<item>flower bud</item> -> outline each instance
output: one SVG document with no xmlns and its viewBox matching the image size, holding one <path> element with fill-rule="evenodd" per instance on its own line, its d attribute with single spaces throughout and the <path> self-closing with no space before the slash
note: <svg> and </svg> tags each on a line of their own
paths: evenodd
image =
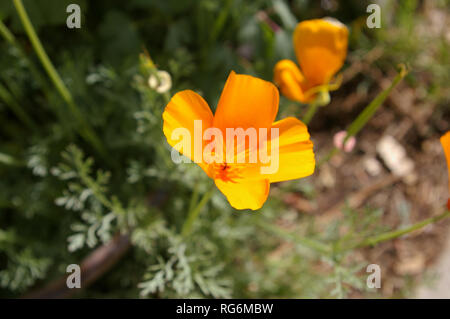
<svg viewBox="0 0 450 319">
<path fill-rule="evenodd" d="M 149 80 L 148 78 L 148 83 L 150 87 L 151 88 L 162 94 L 170 90 L 172 86 L 171 76 L 170 75 L 167 71 L 160 70 L 156 72 L 156 76 L 155 74 L 150 75 Z"/>
<path fill-rule="evenodd" d="M 356 139 L 352 136 L 348 138 L 348 139 L 343 146 L 344 142 L 347 132 L 345 131 L 340 131 L 334 135 L 333 139 L 335 147 L 348 153 L 352 151 L 356 143 Z"/>
</svg>

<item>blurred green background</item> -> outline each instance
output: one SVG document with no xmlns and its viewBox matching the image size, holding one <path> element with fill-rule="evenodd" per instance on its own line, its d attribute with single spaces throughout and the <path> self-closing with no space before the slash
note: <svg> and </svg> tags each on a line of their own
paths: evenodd
<svg viewBox="0 0 450 319">
<path fill-rule="evenodd" d="M 188 212 L 194 209 L 200 198 L 213 184 L 196 165 L 175 165 L 170 158 L 170 149 L 162 133 L 162 112 L 171 95 L 183 89 L 192 89 L 200 93 L 214 109 L 230 70 L 272 81 L 272 68 L 279 59 L 289 58 L 295 61 L 291 35 L 296 24 L 301 20 L 331 16 L 346 24 L 350 30 L 349 52 L 344 71 L 349 76 L 340 90 L 332 94 L 332 103 L 316 115 L 310 129 L 317 154 L 322 155 L 330 148 L 333 133 L 347 125 L 380 89 L 378 82 L 392 75 L 398 63 L 406 63 L 411 71 L 403 84 L 425 102 L 426 123 L 405 140 L 419 147 L 423 141 L 437 136 L 448 129 L 449 107 L 449 1 L 380 1 L 382 28 L 368 30 L 366 23 L 368 1 L 243 0 L 131 0 L 127 1 L 85 0 L 24 0 L 23 4 L 46 51 L 72 96 L 73 102 L 70 106 L 49 79 L 26 34 L 12 1 L 0 1 L 0 18 L 11 34 L 2 31 L 0 53 L 0 297 L 19 297 L 42 287 L 65 274 L 67 265 L 77 264 L 103 244 L 113 242 L 122 234 L 126 246 L 111 267 L 99 265 L 99 273 L 89 287 L 77 293 L 76 297 L 178 298 L 189 297 L 275 297 L 296 298 L 409 296 L 416 277 L 409 277 L 390 291 L 370 291 L 365 287 L 367 256 L 360 252 L 323 256 L 291 241 L 291 233 L 332 242 L 355 236 L 360 232 L 374 233 L 380 229 L 384 207 L 346 208 L 344 217 L 323 229 L 316 226 L 314 214 L 306 214 L 286 202 L 284 195 L 294 193 L 308 200 L 315 201 L 320 189 L 315 187 L 314 177 L 275 186 L 267 203 L 260 212 L 236 212 L 217 190 L 188 236 L 181 236 L 180 231 Z M 157 69 L 170 72 L 173 86 L 169 93 L 160 94 L 148 87 L 147 78 L 155 69 L 148 66 L 149 56 Z M 69 3 L 79 4 L 82 14 L 81 29 L 68 29 L 66 8 Z M 305 107 L 281 98 L 279 117 L 300 116 Z M 260 223 L 277 224 L 292 232 L 280 237 L 262 228 Z M 90 143 L 86 127 L 91 127 L 100 142 L 100 148 Z M 353 94 L 359 97 L 354 103 L 345 99 Z M 74 115 L 73 106 L 81 114 L 82 122 Z M 372 129 L 381 133 L 385 124 Z"/>
</svg>

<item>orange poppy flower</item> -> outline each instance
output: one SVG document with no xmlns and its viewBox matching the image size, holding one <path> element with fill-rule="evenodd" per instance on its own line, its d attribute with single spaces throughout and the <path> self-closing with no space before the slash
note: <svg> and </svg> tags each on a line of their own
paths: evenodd
<svg viewBox="0 0 450 319">
<path fill-rule="evenodd" d="M 449 196 L 450 194 L 450 131 L 449 131 L 441 137 L 440 140 L 441 143 L 443 148 L 447 163 L 448 172 L 449 180 Z M 450 210 L 450 199 L 449 197 L 447 204 L 448 209 Z"/>
<path fill-rule="evenodd" d="M 287 59 L 279 61 L 274 68 L 274 80 L 280 88 L 282 94 L 286 96 L 287 98 L 305 103 L 314 100 L 318 92 L 323 91 L 327 92 L 330 88 L 329 82 L 338 70 L 342 67 L 347 54 L 348 36 L 348 30 L 345 25 L 334 19 L 328 18 L 321 19 L 307 20 L 299 23 L 294 31 L 293 42 L 296 55 L 300 68 L 293 62 Z"/>
<path fill-rule="evenodd" d="M 166 107 L 163 116 L 163 130 L 169 144 L 175 149 L 198 164 L 210 178 L 214 179 L 216 185 L 234 208 L 256 210 L 262 207 L 268 197 L 270 183 L 306 177 L 314 173 L 315 161 L 312 144 L 306 126 L 299 120 L 291 117 L 274 122 L 278 111 L 279 95 L 277 88 L 271 83 L 248 75 L 239 75 L 232 71 L 229 76 L 222 93 L 214 116 L 206 102 L 199 94 L 189 90 L 182 91 L 174 95 Z M 253 130 L 261 132 L 271 130 L 266 139 L 257 134 L 257 143 L 251 146 L 250 136 L 245 136 L 243 144 L 235 143 L 236 136 L 232 136 L 233 144 L 229 144 L 228 130 L 236 131 L 240 129 L 249 132 Z M 270 159 L 277 159 L 277 168 L 269 173 L 262 170 L 269 165 L 259 157 L 254 161 L 249 160 L 252 150 L 257 149 L 260 153 L 264 145 L 270 149 L 270 155 L 278 154 Z M 220 135 L 226 136 L 226 143 L 218 142 L 214 139 L 208 145 L 207 130 L 213 130 L 215 138 Z M 189 133 L 187 143 L 180 143 L 179 129 L 184 129 Z M 204 156 L 199 159 L 195 156 L 205 154 L 209 148 L 214 161 Z M 215 156 L 222 152 L 227 155 L 225 160 Z M 203 139 L 199 142 L 195 132 L 202 134 Z M 243 153 L 246 161 L 237 160 Z M 233 155 L 228 158 L 228 152 Z"/>
</svg>

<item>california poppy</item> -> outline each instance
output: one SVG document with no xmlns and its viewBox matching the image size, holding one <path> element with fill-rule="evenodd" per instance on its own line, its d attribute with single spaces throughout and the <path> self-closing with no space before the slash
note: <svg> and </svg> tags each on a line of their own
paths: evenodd
<svg viewBox="0 0 450 319">
<path fill-rule="evenodd" d="M 248 75 L 239 75 L 232 71 L 229 76 L 222 92 L 216 111 L 214 116 L 205 100 L 198 94 L 190 90 L 182 91 L 174 95 L 166 107 L 163 116 L 163 130 L 168 142 L 172 147 L 198 164 L 215 183 L 234 208 L 256 210 L 262 207 L 268 197 L 270 183 L 300 178 L 308 176 L 314 172 L 315 162 L 312 143 L 309 138 L 307 127 L 298 119 L 291 117 L 274 122 L 278 111 L 279 95 L 277 88 L 271 83 Z M 235 160 L 209 161 L 204 158 L 196 160 L 194 155 L 196 146 L 203 152 L 207 149 L 209 144 L 205 139 L 205 134 L 208 129 L 216 130 L 226 136 L 229 129 L 256 130 L 270 130 L 266 143 L 271 150 L 273 145 L 277 145 L 277 170 L 268 174 L 262 172 L 261 168 L 265 165 L 260 158 L 253 162 L 248 161 L 243 163 Z M 179 136 L 175 132 L 179 128 L 188 129 L 191 140 L 181 146 Z M 246 157 L 251 150 L 247 135 L 244 145 L 244 149 L 238 150 L 233 159 L 244 153 Z M 196 122 L 201 121 L 201 134 L 204 138 L 200 142 L 194 141 Z M 219 151 L 220 147 L 228 148 L 228 143 L 217 144 L 213 153 Z M 264 144 L 259 135 L 257 149 Z M 233 144 L 234 149 L 239 146 Z M 275 136 L 271 131 L 276 131 Z M 227 153 L 229 149 L 223 151 Z"/>
<path fill-rule="evenodd" d="M 329 89 L 329 84 L 335 74 L 342 67 L 346 57 L 348 41 L 348 30 L 345 25 L 335 19 L 327 18 L 302 21 L 296 27 L 293 37 L 293 42 L 296 55 L 300 68 L 292 61 L 287 59 L 279 61 L 274 68 L 274 80 L 280 88 L 282 94 L 286 96 L 287 98 L 305 103 L 313 101 L 320 91 L 327 92 Z"/>
<path fill-rule="evenodd" d="M 447 132 L 447 133 L 443 135 L 440 139 L 440 141 L 442 145 L 446 159 L 448 171 L 449 181 L 449 196 L 450 194 L 450 131 Z M 450 211 L 450 197 L 447 202 L 447 206 Z"/>
</svg>

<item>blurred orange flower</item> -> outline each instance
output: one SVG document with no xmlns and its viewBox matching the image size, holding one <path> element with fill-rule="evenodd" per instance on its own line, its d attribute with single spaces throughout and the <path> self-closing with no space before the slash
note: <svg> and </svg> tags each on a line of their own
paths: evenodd
<svg viewBox="0 0 450 319">
<path fill-rule="evenodd" d="M 335 19 L 329 18 L 302 21 L 298 24 L 294 32 L 293 38 L 293 42 L 296 55 L 300 68 L 293 62 L 287 59 L 279 61 L 274 68 L 274 80 L 280 88 L 282 94 L 290 99 L 306 103 L 314 100 L 318 92 L 323 91 L 327 92 L 329 89 L 329 83 L 338 70 L 342 67 L 347 54 L 348 36 L 348 30 L 346 26 Z"/>
<path fill-rule="evenodd" d="M 235 209 L 260 209 L 267 199 L 270 187 L 270 183 L 300 178 L 311 175 L 314 171 L 315 161 L 313 150 L 313 145 L 309 138 L 309 134 L 305 125 L 297 119 L 292 117 L 274 122 L 278 111 L 279 95 L 277 88 L 271 83 L 248 75 L 238 75 L 231 71 L 221 95 L 215 114 L 213 115 L 206 101 L 198 94 L 190 90 L 182 91 L 174 95 L 166 107 L 163 116 L 163 130 L 169 144 L 175 149 L 198 164 L 214 182 Z M 247 155 L 252 151 L 250 147 L 249 136 L 244 137 L 244 143 L 245 148 L 238 151 L 230 161 L 228 155 L 225 160 L 208 161 L 203 155 L 209 147 L 205 137 L 208 130 L 213 130 L 215 137 L 219 133 L 227 136 L 227 143 L 216 143 L 212 155 L 222 152 L 219 148 L 224 147 L 224 153 L 228 152 L 228 133 L 229 129 L 249 131 L 253 130 L 265 131 L 269 130 L 265 144 L 271 151 L 271 156 L 276 152 L 277 169 L 269 173 L 262 171 L 267 163 L 260 158 L 253 162 L 239 162 L 236 158 L 241 154 Z M 176 130 L 181 128 L 188 130 L 191 139 L 185 144 L 180 144 Z M 201 121 L 200 133 L 203 137 L 202 141 L 196 142 L 194 137 L 199 128 L 197 121 Z M 195 158 L 196 146 L 202 152 L 200 160 Z M 258 148 L 262 147 L 263 141 L 258 134 Z M 272 149 L 273 144 L 278 147 Z"/>
<path fill-rule="evenodd" d="M 448 172 L 449 180 L 449 196 L 450 194 L 450 131 L 449 131 L 441 137 L 440 140 L 441 143 L 443 148 L 447 163 Z M 447 204 L 448 209 L 450 210 L 450 199 L 449 197 Z"/>
</svg>

